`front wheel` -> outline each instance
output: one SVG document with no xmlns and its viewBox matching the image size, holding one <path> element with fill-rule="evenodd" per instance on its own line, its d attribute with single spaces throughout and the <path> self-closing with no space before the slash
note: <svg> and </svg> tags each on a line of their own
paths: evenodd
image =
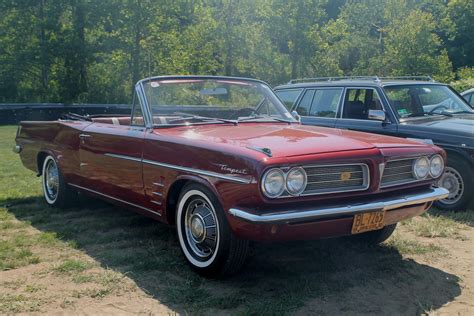
<svg viewBox="0 0 474 316">
<path fill-rule="evenodd" d="M 435 206 L 444 210 L 466 210 L 472 198 L 473 186 L 473 172 L 468 163 L 460 159 L 452 158 L 454 159 L 448 159 L 448 164 L 443 174 L 438 181 L 438 186 L 445 188 L 449 191 L 448 198 L 435 202 Z"/>
<path fill-rule="evenodd" d="M 368 232 L 360 234 L 353 236 L 354 239 L 359 242 L 369 245 L 376 245 L 380 244 L 386 240 L 392 235 L 396 228 L 397 224 L 396 223 L 383 227 L 382 229 Z"/>
<path fill-rule="evenodd" d="M 180 195 L 176 215 L 177 233 L 181 249 L 185 257 L 192 268 L 202 275 L 210 277 L 220 277 L 237 272 L 244 264 L 248 248 L 248 241 L 238 239 L 232 232 L 228 224 L 223 210 L 214 194 L 204 186 L 197 184 L 186 185 Z"/>
</svg>

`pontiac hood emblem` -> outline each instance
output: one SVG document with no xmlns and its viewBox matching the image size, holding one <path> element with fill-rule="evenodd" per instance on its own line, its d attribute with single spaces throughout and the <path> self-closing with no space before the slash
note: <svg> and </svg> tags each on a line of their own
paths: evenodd
<svg viewBox="0 0 474 316">
<path fill-rule="evenodd" d="M 346 181 L 350 180 L 352 175 L 351 172 L 342 172 L 340 176 L 340 180 L 345 181 Z"/>
</svg>

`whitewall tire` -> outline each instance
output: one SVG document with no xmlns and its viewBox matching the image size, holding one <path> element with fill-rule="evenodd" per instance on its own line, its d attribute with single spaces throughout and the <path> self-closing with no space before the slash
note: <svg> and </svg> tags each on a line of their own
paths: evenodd
<svg viewBox="0 0 474 316">
<path fill-rule="evenodd" d="M 244 263 L 247 254 L 248 246 L 248 241 L 238 239 L 233 234 L 228 224 L 224 213 L 217 199 L 211 191 L 202 185 L 193 183 L 184 187 L 180 195 L 176 212 L 176 217 L 177 233 L 180 246 L 184 256 L 191 267 L 201 274 L 210 277 L 220 277 L 234 273 L 240 269 Z"/>
</svg>

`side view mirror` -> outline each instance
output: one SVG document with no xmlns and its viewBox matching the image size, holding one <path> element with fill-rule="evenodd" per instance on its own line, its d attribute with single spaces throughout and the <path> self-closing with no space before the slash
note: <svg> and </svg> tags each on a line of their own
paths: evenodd
<svg viewBox="0 0 474 316">
<path fill-rule="evenodd" d="M 296 112 L 295 110 L 291 112 L 292 116 L 299 122 L 301 122 L 301 117 L 297 112 L 297 110 Z"/>
<path fill-rule="evenodd" d="M 386 114 L 384 111 L 380 110 L 369 110 L 368 116 L 369 120 L 373 120 L 385 122 L 386 120 Z"/>
</svg>

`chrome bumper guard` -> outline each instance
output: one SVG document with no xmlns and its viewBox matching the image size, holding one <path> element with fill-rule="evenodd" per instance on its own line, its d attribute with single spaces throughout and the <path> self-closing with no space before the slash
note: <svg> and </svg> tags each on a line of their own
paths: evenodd
<svg viewBox="0 0 474 316">
<path fill-rule="evenodd" d="M 234 208 L 229 209 L 230 214 L 243 220 L 258 224 L 281 224 L 295 222 L 314 220 L 330 217 L 353 215 L 359 213 L 380 211 L 385 210 L 389 210 L 436 201 L 448 197 L 449 191 L 443 188 L 432 188 L 420 193 L 411 194 L 400 197 L 383 198 L 372 202 L 350 205 L 319 208 L 313 209 L 291 210 L 283 212 L 261 214 L 261 215 L 250 213 L 246 211 Z"/>
</svg>

